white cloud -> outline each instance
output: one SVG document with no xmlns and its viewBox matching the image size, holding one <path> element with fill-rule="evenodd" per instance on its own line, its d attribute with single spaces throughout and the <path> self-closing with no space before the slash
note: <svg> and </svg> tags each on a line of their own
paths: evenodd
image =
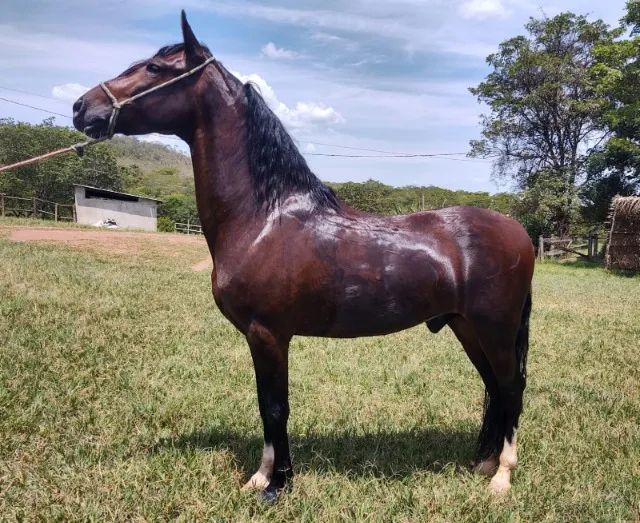
<svg viewBox="0 0 640 523">
<path fill-rule="evenodd" d="M 262 96 L 269 106 L 281 120 L 288 129 L 301 129 L 345 123 L 344 117 L 332 107 L 312 102 L 306 102 L 300 101 L 296 103 L 295 107 L 291 108 L 278 99 L 272 87 L 260 75 L 256 74 L 243 75 L 236 72 L 231 72 L 244 83 L 250 82 L 256 85 Z"/>
<path fill-rule="evenodd" d="M 282 48 L 277 47 L 273 42 L 269 42 L 261 48 L 262 55 L 268 58 L 277 60 L 282 59 L 288 60 L 297 58 L 301 55 L 294 51 Z"/>
<path fill-rule="evenodd" d="M 74 83 L 68 83 L 60 85 L 54 86 L 52 89 L 52 96 L 60 100 L 68 102 L 74 102 L 82 95 L 89 90 L 89 88 L 80 84 Z"/>
<path fill-rule="evenodd" d="M 470 0 L 460 5 L 460 12 L 464 18 L 470 19 L 473 18 L 482 19 L 495 17 L 504 18 L 509 14 L 502 2 L 502 0 Z"/>
<path fill-rule="evenodd" d="M 312 143 L 306 143 L 304 147 L 303 146 L 303 151 L 307 153 L 312 153 L 316 151 L 316 148 L 314 144 Z"/>
<path fill-rule="evenodd" d="M 50 72 L 71 73 L 76 77 L 81 74 L 86 75 L 99 75 L 100 80 L 122 70 L 131 62 L 151 55 L 156 49 L 152 46 L 141 43 L 131 43 L 115 38 L 108 40 L 91 40 L 59 33 L 34 31 L 29 33 L 29 38 L 25 39 L 25 32 L 14 26 L 0 24 L 0 46 L 3 50 L 2 65 L 3 69 L 15 68 L 36 70 L 41 75 L 43 71 Z"/>
<path fill-rule="evenodd" d="M 312 39 L 323 42 L 329 42 L 334 43 L 339 42 L 341 43 L 347 40 L 343 37 L 342 37 L 329 33 L 321 31 L 317 31 L 311 34 Z"/>
</svg>

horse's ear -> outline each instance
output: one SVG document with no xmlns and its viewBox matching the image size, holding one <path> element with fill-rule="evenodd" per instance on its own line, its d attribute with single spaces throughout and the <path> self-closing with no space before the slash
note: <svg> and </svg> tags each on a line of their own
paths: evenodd
<svg viewBox="0 0 640 523">
<path fill-rule="evenodd" d="M 198 64 L 205 60 L 205 54 L 203 49 L 192 30 L 187 20 L 186 14 L 184 10 L 181 11 L 181 22 L 184 44 L 185 57 L 189 66 L 199 65 Z"/>
</svg>

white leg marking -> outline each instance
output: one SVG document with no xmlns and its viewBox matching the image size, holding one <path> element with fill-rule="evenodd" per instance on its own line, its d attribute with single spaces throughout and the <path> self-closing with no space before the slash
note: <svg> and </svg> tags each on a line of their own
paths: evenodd
<svg viewBox="0 0 640 523">
<path fill-rule="evenodd" d="M 260 467 L 256 473 L 251 478 L 242 488 L 242 490 L 250 490 L 254 489 L 259 490 L 264 490 L 269 483 L 273 472 L 274 458 L 274 450 L 272 445 L 265 443 Z"/>
<path fill-rule="evenodd" d="M 490 489 L 493 494 L 500 495 L 504 494 L 510 489 L 511 485 L 510 481 L 511 471 L 517 466 L 517 438 L 515 428 L 511 444 L 505 439 L 503 448 L 500 456 L 498 469 L 490 483 Z"/>
</svg>

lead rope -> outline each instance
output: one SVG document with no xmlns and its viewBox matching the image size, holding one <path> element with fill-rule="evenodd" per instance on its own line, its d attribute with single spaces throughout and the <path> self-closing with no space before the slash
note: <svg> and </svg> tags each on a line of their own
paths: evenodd
<svg viewBox="0 0 640 523">
<path fill-rule="evenodd" d="M 8 165 L 0 166 L 0 172 L 29 165 L 62 154 L 70 152 L 76 152 L 80 157 L 84 152 L 85 148 L 95 144 L 112 138 L 114 134 L 118 116 L 122 107 L 136 100 L 167 86 L 171 85 L 198 72 L 209 64 L 215 61 L 215 57 L 209 57 L 208 59 L 192 69 L 172 79 L 157 85 L 122 101 L 119 101 L 108 88 L 106 82 L 101 82 L 100 86 L 107 95 L 110 100 L 112 105 L 112 109 L 107 130 L 107 134 L 97 139 L 91 139 L 63 148 L 56 150 L 25 160 Z"/>
</svg>

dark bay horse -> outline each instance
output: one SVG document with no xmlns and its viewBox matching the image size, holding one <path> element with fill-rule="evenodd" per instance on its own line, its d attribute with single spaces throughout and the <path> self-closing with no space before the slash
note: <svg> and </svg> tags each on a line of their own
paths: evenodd
<svg viewBox="0 0 640 523">
<path fill-rule="evenodd" d="M 368 214 L 347 207 L 312 173 L 283 126 L 251 84 L 244 85 L 216 61 L 195 36 L 182 13 L 183 43 L 162 48 L 155 56 L 136 64 L 105 84 L 91 89 L 74 104 L 74 126 L 96 139 L 113 131 L 129 135 L 156 132 L 178 135 L 190 145 L 200 219 L 214 263 L 212 285 L 215 301 L 222 313 L 246 336 L 254 363 L 260 412 L 264 428 L 263 462 L 246 486 L 261 489 L 264 500 L 274 501 L 293 478 L 287 431 L 288 415 L 288 347 L 292 336 L 355 337 L 387 334 L 423 323 L 434 333 L 449 325 L 484 381 L 486 390 L 484 418 L 479 437 L 475 471 L 493 476 L 490 485 L 494 492 L 505 492 L 510 486 L 510 475 L 516 464 L 516 434 L 525 384 L 534 253 L 530 239 L 518 222 L 490 210 L 460 207 L 393 217 Z M 112 116 L 114 103 L 137 95 L 136 100 L 123 106 L 116 118 Z M 145 93 L 188 72 L 193 74 Z"/>
</svg>

